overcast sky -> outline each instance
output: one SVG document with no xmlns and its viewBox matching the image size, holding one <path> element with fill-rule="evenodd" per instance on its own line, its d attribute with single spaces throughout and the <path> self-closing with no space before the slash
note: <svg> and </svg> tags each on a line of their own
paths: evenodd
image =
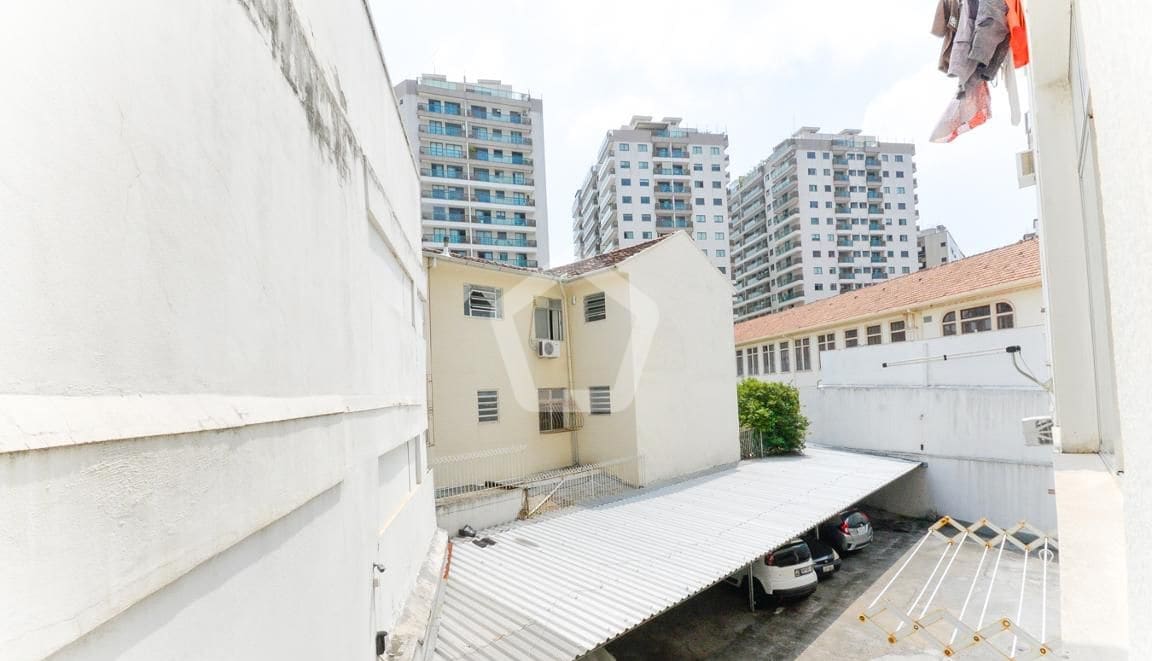
<svg viewBox="0 0 1152 661">
<path fill-rule="evenodd" d="M 450 80 L 495 78 L 543 99 L 551 265 L 572 261 L 570 204 L 607 131 L 626 124 L 632 115 L 682 116 L 685 126 L 728 132 L 732 179 L 748 171 L 799 126 L 818 126 L 830 132 L 857 127 L 884 140 L 916 143 L 921 227 L 946 224 L 967 255 L 1013 242 L 1031 229 L 1035 211 L 1034 189 L 1017 189 L 1014 154 L 1027 147 L 1023 126 L 1011 126 L 1003 87 L 993 88 L 993 120 L 947 145 L 931 144 L 928 137 L 949 101 L 956 82 L 935 70 L 941 41 L 929 34 L 935 3 L 922 0 L 804 0 L 720 0 L 696 1 L 583 0 L 579 2 L 508 0 L 491 4 L 446 0 L 434 3 L 370 0 L 393 82 L 427 73 L 446 74 Z M 1026 94 L 1027 81 L 1020 77 L 1019 88 Z"/>
</svg>

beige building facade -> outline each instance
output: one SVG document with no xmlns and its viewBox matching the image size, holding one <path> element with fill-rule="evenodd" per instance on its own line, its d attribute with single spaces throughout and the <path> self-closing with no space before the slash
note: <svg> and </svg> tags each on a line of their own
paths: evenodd
<svg viewBox="0 0 1152 661">
<path fill-rule="evenodd" d="M 738 436 L 731 352 L 730 287 L 724 275 L 711 266 L 686 234 L 680 233 L 547 271 L 516 269 L 448 255 L 425 252 L 429 281 L 431 455 L 435 459 L 526 446 L 525 469 L 531 473 L 636 457 L 635 486 L 650 485 L 738 460 Z M 668 277 L 674 265 L 679 277 L 674 281 Z"/>
</svg>

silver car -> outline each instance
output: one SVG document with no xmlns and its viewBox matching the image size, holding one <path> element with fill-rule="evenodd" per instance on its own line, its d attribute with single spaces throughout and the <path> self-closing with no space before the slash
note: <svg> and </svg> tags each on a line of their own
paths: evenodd
<svg viewBox="0 0 1152 661">
<path fill-rule="evenodd" d="M 819 535 L 821 540 L 832 545 L 842 552 L 846 552 L 858 550 L 870 544 L 873 539 L 873 528 L 869 517 L 859 509 L 853 508 L 843 511 L 819 526 Z"/>
</svg>

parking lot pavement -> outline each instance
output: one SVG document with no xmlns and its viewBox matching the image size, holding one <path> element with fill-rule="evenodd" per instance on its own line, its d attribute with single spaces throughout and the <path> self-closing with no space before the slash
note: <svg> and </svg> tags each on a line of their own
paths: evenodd
<svg viewBox="0 0 1152 661">
<path fill-rule="evenodd" d="M 608 645 L 607 649 L 617 660 L 758 659 L 785 660 L 796 659 L 834 623 L 867 590 L 922 537 L 930 522 L 874 515 L 875 540 L 870 546 L 845 558 L 840 571 L 821 582 L 816 592 L 807 599 L 749 613 L 746 592 L 724 584 L 713 587 Z M 872 658 L 868 656 L 853 656 L 848 649 L 842 649 L 834 656 L 841 659 Z"/>
</svg>

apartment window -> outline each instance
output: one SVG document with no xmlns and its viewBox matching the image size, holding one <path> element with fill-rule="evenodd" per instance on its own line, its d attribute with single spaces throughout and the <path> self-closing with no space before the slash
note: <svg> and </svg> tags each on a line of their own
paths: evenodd
<svg viewBox="0 0 1152 661">
<path fill-rule="evenodd" d="M 477 400 L 478 422 L 498 422 L 498 391 L 494 390 L 477 390 Z"/>
<path fill-rule="evenodd" d="M 703 151 L 702 146 L 692 146 L 692 154 L 698 155 L 702 155 Z"/>
<path fill-rule="evenodd" d="M 817 335 L 818 363 L 822 367 L 822 359 L 819 355 L 826 351 L 832 351 L 836 349 L 835 332 L 832 333 Z"/>
<path fill-rule="evenodd" d="M 816 157 L 816 152 L 811 151 L 806 153 L 806 157 L 809 159 L 815 159 Z"/>
<path fill-rule="evenodd" d="M 502 307 L 501 303 L 502 289 L 466 284 L 464 288 L 464 312 L 465 316 L 484 318 L 502 318 Z"/>
<path fill-rule="evenodd" d="M 902 171 L 896 171 L 895 173 L 895 177 L 898 178 L 904 178 L 904 172 Z"/>
<path fill-rule="evenodd" d="M 620 168 L 623 169 L 630 169 L 631 166 L 630 161 L 623 160 L 621 161 L 620 162 Z"/>
<path fill-rule="evenodd" d="M 902 342 L 906 341 L 906 328 L 905 321 L 894 321 L 889 323 L 890 337 L 890 342 Z"/>
<path fill-rule="evenodd" d="M 650 204 L 651 200 L 650 196 L 641 196 L 640 199 L 640 203 L 643 204 Z"/>
<path fill-rule="evenodd" d="M 718 240 L 720 241 L 725 240 L 725 233 L 723 232 L 714 232 L 714 240 Z"/>
<path fill-rule="evenodd" d="M 621 178 L 620 182 L 622 186 L 630 186 L 631 184 L 631 179 L 629 178 Z"/>
<path fill-rule="evenodd" d="M 795 367 L 797 372 L 802 371 L 811 371 L 810 338 L 803 338 L 795 341 Z"/>
<path fill-rule="evenodd" d="M 866 327 L 866 341 L 867 345 L 877 345 L 882 343 L 882 325 L 874 325 Z"/>
<path fill-rule="evenodd" d="M 744 376 L 744 367 L 743 350 L 736 350 L 736 368 L 737 376 Z"/>
<path fill-rule="evenodd" d="M 706 216 L 702 214 L 697 214 L 695 217 L 695 222 L 698 223 L 705 223 L 706 221 Z"/>
<path fill-rule="evenodd" d="M 649 239 L 653 238 L 653 233 L 649 231 L 644 231 L 642 237 L 644 239 Z"/>
<path fill-rule="evenodd" d="M 640 178 L 642 179 L 639 179 L 639 186 L 644 187 L 649 187 L 651 182 L 647 179 Z"/>
<path fill-rule="evenodd" d="M 785 373 L 790 372 L 790 367 L 789 363 L 790 359 L 789 348 L 789 342 L 785 341 L 779 343 L 780 372 Z"/>
<path fill-rule="evenodd" d="M 634 232 L 632 231 L 624 231 L 623 234 L 623 238 L 626 239 L 633 239 L 634 237 Z"/>
<path fill-rule="evenodd" d="M 724 220 L 724 216 L 719 214 L 713 216 L 715 224 L 716 223 L 721 223 L 725 222 Z"/>
<path fill-rule="evenodd" d="M 726 250 L 724 249 L 718 249 L 716 250 L 715 251 L 715 256 L 720 257 L 726 257 Z"/>
<path fill-rule="evenodd" d="M 1008 329 L 1014 327 L 1014 320 L 1013 307 L 1007 302 L 996 303 L 997 323 L 997 329 Z"/>
<path fill-rule="evenodd" d="M 627 195 L 623 195 L 621 201 L 622 203 L 627 204 L 632 203 L 632 196 Z"/>
<path fill-rule="evenodd" d="M 649 150 L 649 146 L 648 144 L 640 143 L 641 144 L 637 144 L 637 151 L 640 152 L 648 152 Z"/>
<path fill-rule="evenodd" d="M 816 275 L 822 275 L 823 273 L 823 267 L 818 266 L 813 268 L 813 274 Z"/>
<path fill-rule="evenodd" d="M 534 326 L 535 338 L 539 340 L 551 340 L 560 341 L 564 339 L 562 316 L 562 300 L 542 297 L 537 297 L 534 311 Z"/>
<path fill-rule="evenodd" d="M 722 182 L 718 181 L 714 181 L 710 183 L 713 189 L 718 189 L 722 188 Z"/>
<path fill-rule="evenodd" d="M 810 220 L 810 224 L 813 225 L 819 225 L 821 220 L 817 217 L 811 217 Z"/>
<path fill-rule="evenodd" d="M 817 201 L 810 201 L 809 204 L 810 208 L 819 208 L 819 202 Z"/>
<path fill-rule="evenodd" d="M 990 331 L 993 327 L 992 305 L 983 305 L 959 310 L 959 330 L 961 334 L 967 334 Z M 998 328 L 1014 328 L 1013 310 L 1009 303 L 996 303 L 996 323 Z M 957 311 L 952 311 L 945 314 L 942 319 L 942 331 L 945 336 L 957 335 Z"/>
<path fill-rule="evenodd" d="M 629 151 L 630 149 L 630 145 L 626 143 L 622 143 L 618 145 L 618 149 L 621 151 Z"/>
<path fill-rule="evenodd" d="M 821 240 L 821 235 L 818 233 L 814 233 L 810 236 L 812 241 L 817 241 L 817 242 Z"/>
<path fill-rule="evenodd" d="M 633 219 L 633 214 L 629 213 L 624 213 L 626 214 L 622 214 L 622 220 L 626 222 L 632 221 Z"/>
<path fill-rule="evenodd" d="M 844 331 L 845 343 L 845 348 L 853 348 L 859 346 L 858 341 L 858 328 Z"/>
<path fill-rule="evenodd" d="M 714 172 L 721 172 L 721 166 L 718 164 L 711 164 L 711 171 Z"/>
<path fill-rule="evenodd" d="M 641 215 L 641 221 L 644 222 L 651 222 L 652 220 L 651 214 L 646 213 Z"/>
<path fill-rule="evenodd" d="M 544 432 L 562 431 L 571 429 L 575 426 L 566 388 L 542 388 L 538 390 L 539 406 L 539 431 Z"/>
<path fill-rule="evenodd" d="M 902 273 L 906 274 L 910 273 L 910 267 L 902 267 L 901 270 Z"/>
<path fill-rule="evenodd" d="M 815 168 L 808 168 L 807 170 L 807 174 L 813 176 L 817 174 L 817 169 Z"/>
<path fill-rule="evenodd" d="M 763 345 L 764 369 L 765 374 L 772 374 L 776 373 L 775 347 L 772 343 L 771 344 Z"/>
<path fill-rule="evenodd" d="M 823 283 L 815 283 L 814 288 L 817 291 L 823 291 L 824 287 Z"/>
<path fill-rule="evenodd" d="M 755 347 L 747 348 L 747 372 L 750 376 L 754 376 L 760 374 L 759 350 Z"/>
<path fill-rule="evenodd" d="M 714 156 L 718 156 L 722 153 L 720 147 L 714 146 L 710 148 L 710 154 Z"/>
<path fill-rule="evenodd" d="M 894 156 L 895 163 L 896 162 L 903 162 L 904 158 L 903 155 L 898 154 Z"/>
<path fill-rule="evenodd" d="M 698 198 L 695 198 L 695 204 L 701 206 L 705 205 L 705 198 L 700 197 L 696 197 Z"/>
<path fill-rule="evenodd" d="M 584 296 L 584 314 L 586 323 L 602 320 L 606 319 L 606 298 L 603 292 L 592 294 Z"/>
<path fill-rule="evenodd" d="M 610 386 L 591 386 L 589 389 L 590 411 L 590 415 L 607 415 L 611 414 Z"/>
<path fill-rule="evenodd" d="M 831 175 L 831 170 L 829 169 L 823 169 L 823 174 L 824 176 L 828 176 Z"/>
<path fill-rule="evenodd" d="M 698 181 L 693 181 L 693 184 L 694 188 L 703 188 L 704 186 L 704 182 L 702 181 L 696 180 Z"/>
<path fill-rule="evenodd" d="M 705 232 L 697 232 L 696 235 L 696 239 L 702 241 L 707 239 L 707 233 Z"/>
<path fill-rule="evenodd" d="M 694 165 L 693 163 L 692 170 L 695 172 L 703 172 L 703 165 L 699 163 L 695 163 Z"/>
<path fill-rule="evenodd" d="M 723 206 L 724 202 L 722 198 L 713 198 L 712 201 L 713 206 Z"/>
</svg>

